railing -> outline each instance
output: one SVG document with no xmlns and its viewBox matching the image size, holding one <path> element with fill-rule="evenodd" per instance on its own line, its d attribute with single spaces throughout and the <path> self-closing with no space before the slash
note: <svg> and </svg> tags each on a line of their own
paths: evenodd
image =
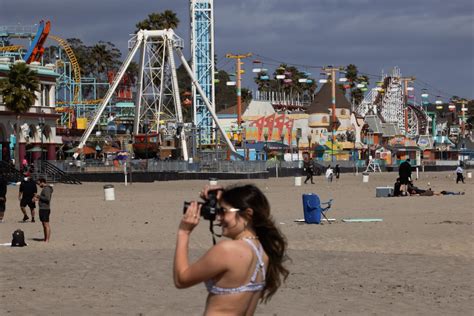
<svg viewBox="0 0 474 316">
<path fill-rule="evenodd" d="M 98 160 L 90 160 L 82 161 L 78 160 L 56 161 L 48 161 L 53 165 L 65 172 L 78 173 L 123 173 L 126 162 L 128 172 L 206 172 L 229 173 L 250 173 L 265 172 L 271 169 L 299 169 L 303 168 L 303 161 L 280 161 L 276 160 L 258 161 L 223 160 L 201 161 L 190 163 L 185 161 L 171 160 L 167 161 L 150 159 L 144 160 L 127 160 L 119 161 L 119 163 L 110 161 L 105 162 Z M 329 165 L 333 167 L 337 164 L 342 168 L 365 168 L 366 162 L 362 160 L 355 161 L 323 161 L 313 160 L 316 168 L 322 171 Z"/>
<path fill-rule="evenodd" d="M 82 184 L 79 180 L 65 172 L 64 170 L 58 167 L 50 161 L 43 161 L 39 160 L 34 163 L 33 179 L 37 180 L 43 176 L 48 182 L 59 182 L 69 184 Z"/>
<path fill-rule="evenodd" d="M 8 182 L 18 182 L 22 180 L 23 178 L 22 173 L 15 168 L 14 166 L 9 164 L 8 162 L 0 160 L 0 173 L 6 178 Z"/>
<path fill-rule="evenodd" d="M 66 161 L 48 161 L 52 164 L 65 172 L 79 173 L 116 172 L 124 172 L 125 162 L 129 171 L 136 172 L 209 172 L 240 173 L 265 172 L 268 168 L 265 161 L 228 161 L 224 160 L 210 161 L 203 161 L 191 163 L 184 161 L 178 161 L 174 160 L 166 161 L 161 161 L 152 159 L 144 160 L 127 160 L 121 161 L 118 165 L 111 162 L 104 162 L 95 160 L 87 161 L 72 160 Z"/>
</svg>

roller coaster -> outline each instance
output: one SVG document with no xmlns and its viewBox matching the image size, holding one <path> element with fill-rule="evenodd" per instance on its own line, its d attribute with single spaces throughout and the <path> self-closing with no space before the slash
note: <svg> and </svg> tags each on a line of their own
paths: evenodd
<svg viewBox="0 0 474 316">
<path fill-rule="evenodd" d="M 363 117 L 368 114 L 376 114 L 384 122 L 395 123 L 402 134 L 412 138 L 421 135 L 426 135 L 428 132 L 428 116 L 422 107 L 413 102 L 412 104 L 408 102 L 410 96 L 407 93 L 406 80 L 404 85 L 404 81 L 401 76 L 399 67 L 395 67 L 390 75 L 383 74 L 383 78 L 379 86 L 371 90 L 357 108 L 355 109 L 357 114 Z"/>
<path fill-rule="evenodd" d="M 101 99 L 88 100 L 84 100 L 81 94 L 83 84 L 93 85 L 93 95 L 96 96 L 97 83 L 93 80 L 81 77 L 81 69 L 73 50 L 67 41 L 58 36 L 50 34 L 51 25 L 49 21 L 40 21 L 35 33 L 35 26 L 0 26 L 0 55 L 17 59 L 22 59 L 27 63 L 40 62 L 43 56 L 45 48 L 45 44 L 48 39 L 52 40 L 58 44 L 59 51 L 55 63 L 56 71 L 59 75 L 56 87 L 56 112 L 62 114 L 61 118 L 57 124 L 69 128 L 75 127 L 77 117 L 85 116 L 101 102 Z M 25 39 L 30 41 L 30 45 L 26 53 L 22 45 L 10 45 L 10 39 Z"/>
</svg>

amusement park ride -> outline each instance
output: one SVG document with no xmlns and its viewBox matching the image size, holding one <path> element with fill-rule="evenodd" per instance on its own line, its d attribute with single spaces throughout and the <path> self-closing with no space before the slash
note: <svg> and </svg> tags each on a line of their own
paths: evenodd
<svg viewBox="0 0 474 316">
<path fill-rule="evenodd" d="M 181 144 L 182 158 L 188 159 L 187 147 L 179 93 L 173 51 L 176 51 L 193 81 L 193 102 L 188 97 L 184 101 L 186 106 L 193 105 L 193 119 L 192 128 L 200 134 L 192 139 L 199 139 L 199 148 L 203 144 L 218 146 L 217 128 L 230 149 L 235 154 L 235 149 L 216 119 L 214 100 L 214 37 L 213 0 L 190 0 L 190 9 L 192 20 L 191 48 L 193 56 L 192 70 L 180 53 L 184 43 L 172 30 L 154 31 L 140 31 L 130 40 L 130 52 L 123 65 L 117 73 L 108 73 L 109 83 L 97 83 L 94 79 L 81 77 L 80 67 L 72 49 L 66 41 L 49 33 L 51 27 L 49 21 L 41 21 L 35 35 L 33 29 L 7 32 L 6 38 L 21 38 L 30 40 L 30 48 L 25 56 L 21 56 L 21 46 L 2 47 L 1 51 L 12 51 L 17 50 L 17 54 L 27 62 L 40 61 L 44 50 L 44 44 L 48 38 L 56 41 L 61 48 L 57 55 L 56 68 L 59 75 L 56 88 L 56 112 L 62 114 L 58 126 L 68 129 L 85 129 L 80 141 L 79 150 L 83 147 L 93 131 L 98 125 L 107 122 L 107 118 L 102 115 L 107 107 L 109 113 L 116 112 L 112 101 L 132 101 L 131 89 L 125 71 L 134 57 L 139 56 L 139 78 L 136 88 L 135 104 L 129 102 L 135 110 L 133 116 L 133 134 L 138 154 L 145 147 L 148 154 L 156 154 L 156 149 L 163 136 L 177 138 Z M 97 99 L 97 86 L 106 84 L 110 87 L 104 97 Z M 83 98 L 83 88 L 88 85 L 92 85 L 92 99 Z"/>
<path fill-rule="evenodd" d="M 190 0 L 192 65 L 190 67 L 182 52 L 184 41 L 171 30 L 139 30 L 129 41 L 129 53 L 118 71 L 108 74 L 108 82 L 99 83 L 93 78 L 81 78 L 81 69 L 73 50 L 67 41 L 50 33 L 51 25 L 49 21 L 41 21 L 36 31 L 32 28 L 0 28 L 0 53 L 4 56 L 17 55 L 28 63 L 41 62 L 47 40 L 51 39 L 59 45 L 55 64 L 58 75 L 56 90 L 56 112 L 62 114 L 57 126 L 70 130 L 85 130 L 80 139 L 78 149 L 82 149 L 98 126 L 110 123 L 111 113 L 119 113 L 117 117 L 128 119 L 134 139 L 134 148 L 139 157 L 154 157 L 159 150 L 164 138 L 177 140 L 183 159 L 189 160 L 187 131 L 193 130 L 193 157 L 196 143 L 218 147 L 217 129 L 231 152 L 238 156 L 233 144 L 217 118 L 215 111 L 215 94 L 214 25 L 213 0 Z M 362 102 L 353 110 L 361 117 L 371 114 L 379 117 L 382 122 L 395 124 L 402 135 L 412 138 L 422 135 L 436 136 L 436 113 L 427 111 L 428 95 L 424 90 L 421 96 L 421 102 L 417 103 L 413 93 L 414 77 L 402 77 L 399 68 L 395 67 L 391 74 L 382 74 L 382 80 L 368 92 Z M 254 98 L 271 100 L 276 110 L 304 112 L 308 104 L 303 94 L 291 102 L 284 93 L 271 91 L 258 91 Z M 176 70 L 175 53 L 192 81 L 192 92 L 184 95 L 184 101 L 180 97 Z M 132 92 L 132 85 L 125 72 L 133 59 L 138 59 L 138 80 Z M 261 61 L 255 59 L 253 71 L 263 83 L 270 79 Z M 275 72 L 278 83 L 291 85 L 291 74 L 284 68 L 277 68 Z M 320 69 L 328 76 L 318 81 L 323 84 L 336 76 L 336 72 L 343 72 L 342 68 L 324 67 Z M 22 46 L 6 44 L 12 37 L 30 40 L 30 46 L 24 55 Z M 237 85 L 238 109 L 237 126 L 241 132 L 240 78 L 226 85 Z M 336 82 L 332 82 L 332 124 L 337 124 L 335 97 Z M 181 106 L 193 106 L 192 122 L 184 122 Z M 298 79 L 298 83 L 309 86 L 314 84 L 309 72 Z M 251 55 L 231 55 L 226 56 L 237 60 L 237 78 L 241 73 L 241 59 Z M 98 96 L 97 91 L 100 85 L 109 87 L 104 96 Z M 129 111 L 122 116 L 118 104 L 122 100 Z M 356 86 L 362 91 L 368 91 L 363 83 Z M 332 140 L 337 127 L 331 125 Z M 346 90 L 350 86 L 339 78 Z M 75 157 L 79 156 L 81 152 L 76 152 Z M 85 95 L 86 86 L 89 92 Z"/>
<path fill-rule="evenodd" d="M 382 74 L 382 81 L 377 83 L 377 87 L 372 89 L 365 97 L 358 107 L 355 109 L 356 113 L 363 117 L 368 114 L 373 114 L 378 116 L 384 122 L 391 123 L 395 123 L 402 134 L 411 137 L 428 134 L 428 116 L 425 109 L 420 105 L 415 103 L 413 94 L 408 93 L 414 89 L 408 85 L 416 78 L 413 77 L 405 78 L 401 76 L 399 67 L 395 67 L 390 75 Z"/>
<path fill-rule="evenodd" d="M 130 63 L 139 50 L 140 57 L 138 87 L 135 106 L 135 118 L 133 130 L 134 135 L 138 135 L 140 130 L 146 129 L 146 133 L 175 133 L 181 141 L 182 156 L 185 161 L 189 159 L 185 134 L 175 63 L 174 52 L 177 54 L 185 69 L 192 80 L 193 85 L 200 95 L 206 106 L 215 124 L 222 134 L 228 147 L 235 155 L 239 156 L 230 140 L 221 126 L 212 106 L 200 84 L 196 79 L 182 52 L 183 40 L 170 29 L 157 31 L 141 30 L 135 34 L 129 42 L 130 51 L 128 55 L 117 74 L 117 75 L 98 108 L 91 122 L 81 138 L 78 148 L 82 149 L 95 127 Z M 147 121 L 151 122 L 151 129 L 143 124 Z M 174 124 L 165 126 L 162 121 Z"/>
</svg>

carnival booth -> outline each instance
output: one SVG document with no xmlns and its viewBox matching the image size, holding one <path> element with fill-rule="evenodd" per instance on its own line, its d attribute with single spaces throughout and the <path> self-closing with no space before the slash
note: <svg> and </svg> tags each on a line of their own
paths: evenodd
<svg viewBox="0 0 474 316">
<path fill-rule="evenodd" d="M 388 148 L 381 146 L 375 150 L 375 158 L 377 162 L 378 162 L 380 166 L 389 165 L 393 164 L 392 163 L 392 150 L 391 150 Z"/>
</svg>

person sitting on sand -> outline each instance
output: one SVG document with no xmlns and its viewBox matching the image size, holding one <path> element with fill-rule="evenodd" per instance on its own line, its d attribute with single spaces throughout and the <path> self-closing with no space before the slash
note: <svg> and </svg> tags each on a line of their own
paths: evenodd
<svg viewBox="0 0 474 316">
<path fill-rule="evenodd" d="M 396 197 L 401 196 L 401 185 L 400 178 L 397 178 L 395 183 L 394 186 L 394 191 L 393 196 Z"/>
<path fill-rule="evenodd" d="M 208 191 L 217 189 L 217 195 L 219 206 L 217 210 L 217 220 L 222 229 L 222 235 L 230 239 L 218 243 L 209 249 L 203 256 L 193 263 L 189 263 L 188 255 L 189 239 L 194 228 L 200 223 L 201 205 L 194 201 L 190 203 L 179 225 L 174 263 L 174 283 L 177 288 L 187 288 L 204 281 L 209 294 L 206 301 L 205 315 L 253 315 L 259 300 L 266 302 L 273 296 L 289 272 L 283 265 L 286 258 L 287 243 L 285 238 L 276 226 L 270 215 L 270 205 L 264 194 L 255 185 L 244 185 L 223 189 L 219 187 L 205 187 L 201 194 L 202 198 L 208 198 Z"/>
<path fill-rule="evenodd" d="M 446 195 L 463 195 L 466 193 L 462 192 L 458 192 L 446 191 L 444 190 L 439 192 L 435 192 L 431 190 L 431 188 L 426 189 L 428 190 L 421 189 L 415 186 L 410 182 L 408 186 L 409 194 L 412 196 L 432 196 L 437 195 L 435 196 Z"/>
</svg>

